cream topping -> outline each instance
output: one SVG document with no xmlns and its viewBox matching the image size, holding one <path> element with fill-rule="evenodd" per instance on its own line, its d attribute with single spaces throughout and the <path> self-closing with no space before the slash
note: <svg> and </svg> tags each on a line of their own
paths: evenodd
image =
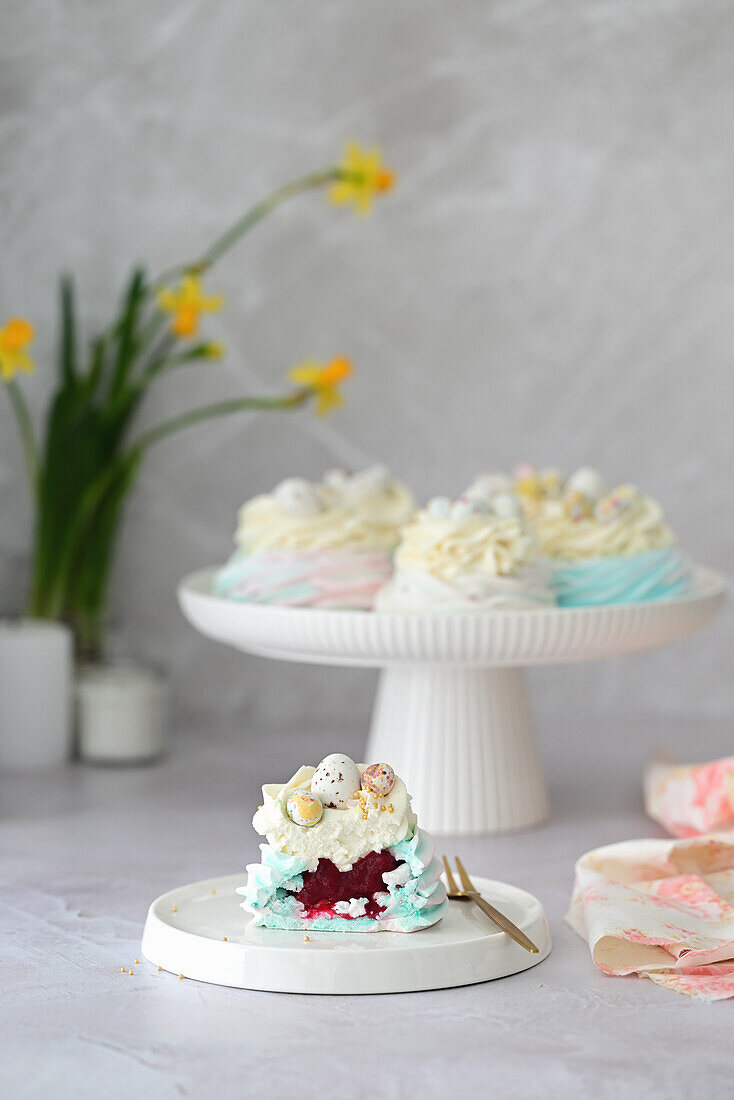
<svg viewBox="0 0 734 1100">
<path fill-rule="evenodd" d="M 278 492 L 256 496 L 240 508 L 235 540 L 239 549 L 248 555 L 273 550 L 320 550 L 353 549 L 365 551 L 391 550 L 395 538 L 369 522 L 365 517 L 337 502 L 318 486 L 312 486 L 314 493 L 308 504 L 301 504 L 296 508 L 279 498 Z"/>
<path fill-rule="evenodd" d="M 306 828 L 295 824 L 288 815 L 286 805 L 289 792 L 295 788 L 309 789 L 315 771 L 314 767 L 304 766 L 285 785 L 271 784 L 263 786 L 263 804 L 254 815 L 253 826 L 275 851 L 307 859 L 310 870 L 315 870 L 320 858 L 330 859 L 341 871 L 350 869 L 355 862 L 372 851 L 378 851 L 391 846 L 412 835 L 416 825 L 416 820 L 404 782 L 398 776 L 388 797 L 381 798 L 365 791 L 346 809 L 325 808 L 319 824 Z M 366 765 L 358 765 L 360 776 Z"/>
<path fill-rule="evenodd" d="M 392 476 L 385 466 L 375 465 L 352 474 L 339 469 L 328 471 L 324 479 L 324 488 L 338 504 L 356 513 L 381 530 L 385 538 L 397 544 L 401 530 L 412 518 L 416 510 L 416 504 L 413 495 L 407 487 Z"/>
<path fill-rule="evenodd" d="M 542 553 L 552 557 L 573 561 L 612 556 L 630 556 L 675 545 L 675 537 L 664 521 L 661 507 L 655 500 L 642 494 L 633 486 L 620 486 L 599 501 L 590 515 L 574 518 L 567 499 L 546 499 L 533 515 L 532 524 Z M 618 508 L 614 507 L 615 502 L 622 502 Z"/>
<path fill-rule="evenodd" d="M 396 571 L 429 573 L 448 582 L 467 574 L 496 577 L 512 575 L 519 566 L 532 560 L 536 552 L 533 541 L 521 515 L 498 516 L 488 512 L 471 510 L 471 502 L 460 501 L 452 506 L 440 497 L 429 504 L 403 532 L 403 540 L 395 556 Z"/>
</svg>

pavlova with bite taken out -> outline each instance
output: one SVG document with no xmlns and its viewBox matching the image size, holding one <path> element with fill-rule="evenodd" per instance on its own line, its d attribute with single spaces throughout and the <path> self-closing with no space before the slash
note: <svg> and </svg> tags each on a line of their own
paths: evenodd
<svg viewBox="0 0 734 1100">
<path fill-rule="evenodd" d="M 255 925 L 274 929 L 355 932 L 413 932 L 430 927 L 442 918 L 448 905 L 431 837 L 419 828 L 405 784 L 386 762 L 360 766 L 343 754 L 331 754 L 316 767 L 302 766 L 286 784 L 270 784 L 263 786 L 263 803 L 254 816 L 253 826 L 268 842 L 261 845 L 261 863 L 247 865 L 247 885 L 237 890 L 245 898 L 242 907 L 253 916 Z"/>
</svg>

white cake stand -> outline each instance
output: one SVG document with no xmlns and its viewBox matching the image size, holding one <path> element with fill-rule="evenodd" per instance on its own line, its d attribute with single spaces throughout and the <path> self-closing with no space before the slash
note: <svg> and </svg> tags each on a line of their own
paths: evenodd
<svg viewBox="0 0 734 1100">
<path fill-rule="evenodd" d="M 538 899 L 514 886 L 477 877 L 472 878 L 480 892 L 527 934 L 539 948 L 538 954 L 530 954 L 497 929 L 474 905 L 451 901 L 447 914 L 434 926 L 415 934 L 381 932 L 369 934 L 332 932 L 291 932 L 257 928 L 239 906 L 242 899 L 234 891 L 244 883 L 244 874 L 220 877 L 180 887 L 157 898 L 149 908 L 142 944 L 143 955 L 152 963 L 174 974 L 206 982 L 248 989 L 317 994 L 357 994 L 394 993 L 468 985 L 514 974 L 540 963 L 550 953 L 551 941 L 545 912 Z"/>
<path fill-rule="evenodd" d="M 525 666 L 597 659 L 660 647 L 704 627 L 724 602 L 724 579 L 710 570 L 698 568 L 693 595 L 653 603 L 577 609 L 548 608 L 448 614 L 394 614 L 262 606 L 240 603 L 212 594 L 213 568 L 192 574 L 179 585 L 178 596 L 184 615 L 205 636 L 257 655 L 290 661 L 382 669 L 365 762 L 388 761 L 406 781 L 422 826 L 434 833 L 465 835 L 505 831 L 537 824 L 548 815 L 548 802 L 523 672 Z"/>
</svg>

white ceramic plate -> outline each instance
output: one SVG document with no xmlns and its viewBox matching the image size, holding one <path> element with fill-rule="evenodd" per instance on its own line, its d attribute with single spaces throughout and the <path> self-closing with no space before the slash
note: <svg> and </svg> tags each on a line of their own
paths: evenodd
<svg viewBox="0 0 734 1100">
<path fill-rule="evenodd" d="M 320 994 L 365 994 L 407 992 L 472 984 L 506 976 L 532 967 L 547 957 L 551 948 L 547 917 L 538 899 L 514 886 L 481 878 L 473 879 L 484 896 L 513 920 L 539 947 L 539 955 L 531 955 L 502 933 L 472 903 L 450 901 L 448 914 L 435 926 L 413 934 L 308 932 L 308 943 L 302 933 L 254 928 L 234 889 L 243 884 L 245 875 L 235 874 L 182 886 L 161 896 L 150 905 L 142 943 L 143 954 L 152 963 L 173 973 L 204 982 L 257 990 Z"/>
</svg>

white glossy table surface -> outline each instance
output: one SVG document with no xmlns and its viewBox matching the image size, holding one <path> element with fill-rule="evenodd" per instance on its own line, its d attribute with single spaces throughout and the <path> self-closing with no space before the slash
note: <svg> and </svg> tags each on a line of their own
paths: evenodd
<svg viewBox="0 0 734 1100">
<path fill-rule="evenodd" d="M 237 870 L 256 855 L 257 840 L 249 824 L 260 781 L 284 778 L 296 767 L 338 747 L 359 755 L 360 735 L 247 732 L 239 738 L 178 730 L 173 753 L 165 763 L 144 769 L 108 770 L 78 766 L 47 776 L 0 777 L 0 1093 L 5 1098 L 252 1097 L 256 1096 L 433 1097 L 450 1090 L 501 1097 L 668 1097 L 728 1094 L 731 1082 L 730 1042 L 733 1004 L 701 1005 L 634 978 L 610 979 L 593 969 L 586 946 L 563 923 L 576 857 L 589 847 L 641 835 L 660 835 L 640 810 L 640 772 L 647 753 L 657 742 L 698 759 L 731 752 L 730 724 L 615 722 L 598 737 L 600 722 L 577 718 L 544 723 L 540 743 L 547 742 L 554 816 L 547 828 L 498 838 L 461 841 L 461 853 L 476 872 L 515 883 L 540 896 L 548 911 L 555 945 L 551 957 L 536 968 L 502 981 L 452 990 L 414 994 L 349 998 L 260 993 L 202 985 L 135 963 L 147 906 L 156 895 L 178 884 Z"/>
</svg>

